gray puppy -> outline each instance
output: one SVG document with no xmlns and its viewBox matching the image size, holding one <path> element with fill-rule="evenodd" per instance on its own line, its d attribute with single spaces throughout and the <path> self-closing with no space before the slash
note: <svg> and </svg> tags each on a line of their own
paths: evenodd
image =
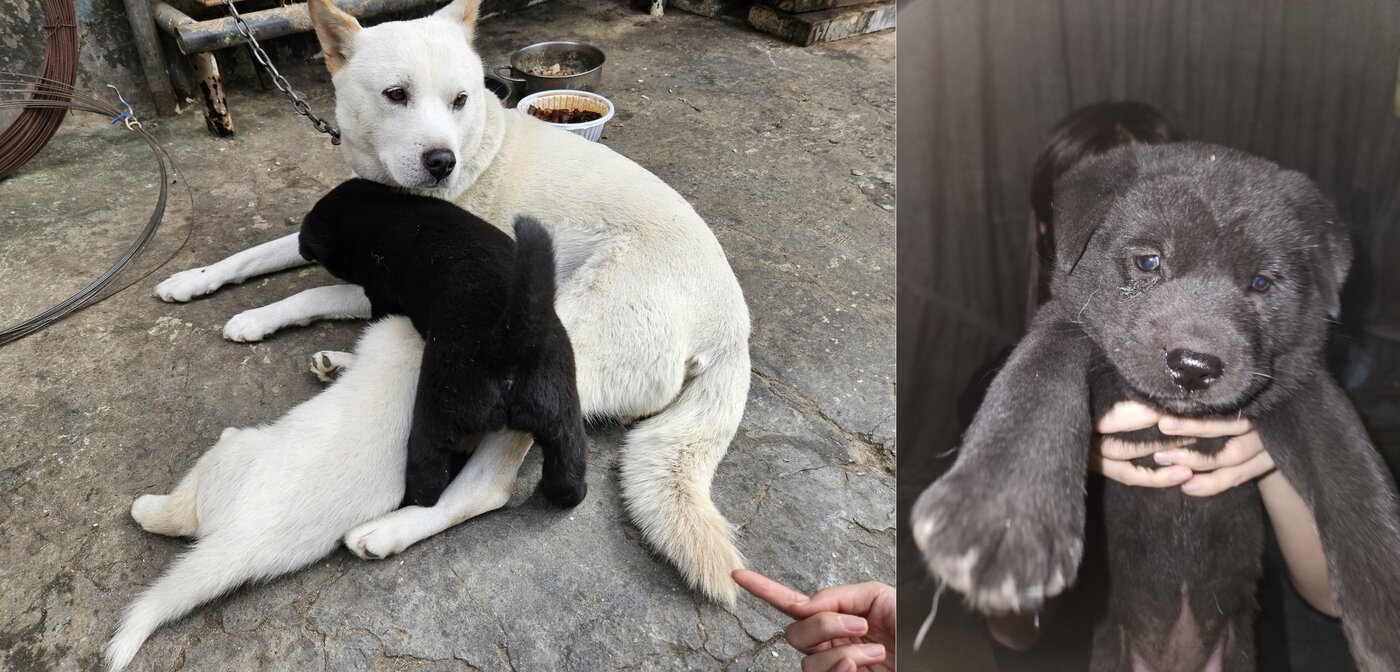
<svg viewBox="0 0 1400 672">
<path fill-rule="evenodd" d="M 1131 398 L 1184 417 L 1243 416 L 1252 420 L 1279 469 L 1298 490 L 1316 516 L 1336 598 L 1354 657 L 1363 671 L 1400 671 L 1400 496 L 1350 403 L 1322 366 L 1327 321 L 1339 312 L 1339 292 L 1350 262 L 1349 233 L 1329 202 L 1308 178 L 1256 157 L 1204 143 L 1122 147 L 1083 164 L 1056 183 L 1057 266 L 1052 295 L 992 385 L 951 470 L 923 493 L 912 512 L 914 537 L 935 577 L 966 596 L 973 608 L 986 612 L 1035 610 L 1073 583 L 1084 555 L 1087 456 L 1094 422 L 1116 401 Z M 1106 611 L 1096 626 L 1092 669 L 1163 672 L 1254 669 L 1253 616 L 1264 526 L 1257 490 L 1251 483 L 1212 498 L 1191 498 L 1174 489 L 1132 488 L 1108 481 L 1101 492 L 1108 585 Z M 1155 429 L 1123 437 L 1140 443 L 1164 440 Z M 1219 451 L 1223 441 L 1198 443 L 1203 452 Z"/>
</svg>

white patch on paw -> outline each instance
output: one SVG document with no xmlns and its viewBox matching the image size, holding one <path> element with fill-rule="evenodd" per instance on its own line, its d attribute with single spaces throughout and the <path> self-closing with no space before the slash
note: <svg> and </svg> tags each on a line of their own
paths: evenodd
<svg viewBox="0 0 1400 672">
<path fill-rule="evenodd" d="M 942 578 L 949 587 L 966 595 L 970 595 L 973 589 L 972 580 L 972 570 L 976 565 L 980 553 L 978 549 L 972 549 L 960 557 L 942 559 L 934 569 L 936 574 Z"/>
<path fill-rule="evenodd" d="M 935 527 L 933 519 L 926 518 L 916 523 L 914 531 L 914 540 L 918 549 L 922 552 L 927 552 L 926 541 L 933 534 Z"/>
<path fill-rule="evenodd" d="M 223 330 L 223 337 L 228 340 L 238 342 L 256 342 L 262 340 L 281 326 L 265 312 L 264 308 L 245 311 L 236 315 L 227 322 Z"/>
<path fill-rule="evenodd" d="M 1025 592 L 1025 596 L 1027 599 L 1029 605 L 1037 605 L 1043 603 L 1046 597 L 1046 588 L 1039 586 L 1029 586 Z"/>
<path fill-rule="evenodd" d="M 202 267 L 179 272 L 171 276 L 157 285 L 154 290 L 154 295 L 166 302 L 187 302 L 194 298 L 212 293 L 225 284 L 228 280 L 209 267 Z"/>
<path fill-rule="evenodd" d="M 1052 597 L 1058 594 L 1064 590 L 1066 586 L 1065 576 L 1062 570 L 1056 569 L 1044 589 L 1043 595 L 1047 597 Z"/>
<path fill-rule="evenodd" d="M 998 606 L 1011 611 L 1020 613 L 1020 601 L 1017 592 L 1014 578 L 1010 576 L 1006 576 L 1003 581 L 994 597 L 994 602 L 999 602 Z"/>
</svg>

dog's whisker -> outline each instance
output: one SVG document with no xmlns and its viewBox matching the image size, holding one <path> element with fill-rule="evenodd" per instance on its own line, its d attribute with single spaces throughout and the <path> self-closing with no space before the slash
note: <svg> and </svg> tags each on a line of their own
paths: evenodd
<svg viewBox="0 0 1400 672">
<path fill-rule="evenodd" d="M 1083 306 L 1081 307 L 1076 315 L 1075 322 L 1078 323 L 1082 323 L 1082 316 L 1096 295 L 1099 293 L 1100 289 L 1096 288 L 1086 300 Z"/>
</svg>

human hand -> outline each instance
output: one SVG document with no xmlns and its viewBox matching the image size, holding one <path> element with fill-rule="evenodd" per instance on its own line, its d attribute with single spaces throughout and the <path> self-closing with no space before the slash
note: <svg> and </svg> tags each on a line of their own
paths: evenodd
<svg viewBox="0 0 1400 672">
<path fill-rule="evenodd" d="M 1180 485 L 1183 493 L 1194 496 L 1212 496 L 1274 471 L 1274 462 L 1248 419 L 1191 419 L 1167 415 L 1136 402 L 1126 401 L 1117 404 L 1097 423 L 1096 430 L 1100 435 L 1091 455 L 1090 468 L 1117 482 L 1134 486 L 1163 488 Z M 1146 429 L 1155 426 L 1164 434 L 1181 439 L 1165 445 L 1131 444 L 1112 438 L 1112 434 Z M 1230 437 L 1221 451 L 1212 456 L 1189 450 L 1196 438 Z M 1162 468 L 1154 469 L 1135 466 L 1129 461 L 1150 455 Z"/>
<path fill-rule="evenodd" d="M 895 668 L 895 588 L 876 582 L 838 586 L 821 590 L 810 598 L 751 570 L 742 569 L 733 571 L 732 577 L 742 588 L 795 620 L 785 630 L 785 637 L 791 646 L 804 654 L 801 665 L 802 672 L 892 672 Z"/>
</svg>

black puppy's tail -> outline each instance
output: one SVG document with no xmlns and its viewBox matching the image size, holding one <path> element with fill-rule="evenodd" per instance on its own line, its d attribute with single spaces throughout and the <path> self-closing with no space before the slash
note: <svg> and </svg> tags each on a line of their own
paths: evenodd
<svg viewBox="0 0 1400 672">
<path fill-rule="evenodd" d="M 551 236 L 537 220 L 523 216 L 516 219 L 514 228 L 516 243 L 515 254 L 506 303 L 497 324 L 494 342 L 508 348 L 514 359 L 528 358 L 541 350 L 549 332 L 547 326 L 548 316 L 554 315 L 555 283 L 555 257 Z"/>
</svg>

